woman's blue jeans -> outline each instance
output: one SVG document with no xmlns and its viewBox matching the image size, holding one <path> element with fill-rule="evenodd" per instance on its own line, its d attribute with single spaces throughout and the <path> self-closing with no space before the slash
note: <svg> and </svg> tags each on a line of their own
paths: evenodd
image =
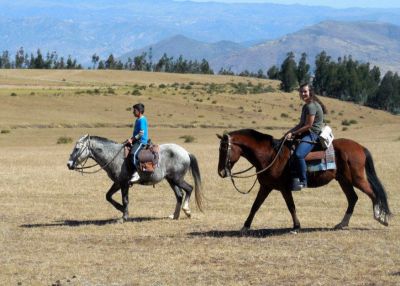
<svg viewBox="0 0 400 286">
<path fill-rule="evenodd" d="M 295 161 L 295 165 L 297 169 L 297 174 L 299 178 L 302 183 L 307 183 L 307 167 L 306 163 L 305 158 L 312 149 L 316 145 L 308 142 L 316 142 L 318 138 L 318 135 L 312 132 L 307 133 L 301 137 L 301 141 L 299 145 L 297 147 L 294 153 Z"/>
</svg>

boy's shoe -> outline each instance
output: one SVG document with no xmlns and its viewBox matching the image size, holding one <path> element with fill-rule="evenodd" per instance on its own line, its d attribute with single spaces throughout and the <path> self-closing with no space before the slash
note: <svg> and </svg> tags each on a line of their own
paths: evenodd
<svg viewBox="0 0 400 286">
<path fill-rule="evenodd" d="M 138 172 L 134 172 L 129 182 L 129 185 L 132 185 L 140 180 L 140 176 L 139 176 Z"/>
</svg>

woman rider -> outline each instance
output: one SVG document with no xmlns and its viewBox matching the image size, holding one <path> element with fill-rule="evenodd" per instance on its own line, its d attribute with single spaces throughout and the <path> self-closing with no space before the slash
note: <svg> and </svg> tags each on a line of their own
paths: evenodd
<svg viewBox="0 0 400 286">
<path fill-rule="evenodd" d="M 307 187 L 307 168 L 305 160 L 306 155 L 313 149 L 314 145 L 312 142 L 316 142 L 323 126 L 324 113 L 327 112 L 326 108 L 322 102 L 318 99 L 311 89 L 308 83 L 300 85 L 299 91 L 300 97 L 305 103 L 303 106 L 299 124 L 288 131 L 285 135 L 288 140 L 296 136 L 301 139 L 300 143 L 296 148 L 294 155 L 295 170 L 297 171 L 293 180 L 292 190 L 297 191 Z"/>
</svg>

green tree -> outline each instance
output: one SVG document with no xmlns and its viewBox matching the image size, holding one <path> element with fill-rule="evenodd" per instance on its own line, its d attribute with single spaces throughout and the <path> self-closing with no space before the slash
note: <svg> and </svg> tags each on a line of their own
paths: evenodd
<svg viewBox="0 0 400 286">
<path fill-rule="evenodd" d="M 8 69 L 12 68 L 12 63 L 11 63 L 9 54 L 8 50 L 4 50 L 0 59 L 0 68 Z"/>
<path fill-rule="evenodd" d="M 315 72 L 313 82 L 313 86 L 316 93 L 323 95 L 325 96 L 328 83 L 328 77 L 330 66 L 330 56 L 327 55 L 325 51 L 322 51 L 321 53 L 316 56 L 315 65 Z"/>
<path fill-rule="evenodd" d="M 226 69 L 221 67 L 221 68 L 218 73 L 220 75 L 234 75 L 234 72 L 230 70 L 232 69 L 230 68 Z"/>
<path fill-rule="evenodd" d="M 281 66 L 279 77 L 281 81 L 281 89 L 286 92 L 290 92 L 294 90 L 298 85 L 297 74 L 297 65 L 295 61 L 295 57 L 293 52 L 289 52 L 286 58 L 283 62 Z"/>
<path fill-rule="evenodd" d="M 280 72 L 278 67 L 274 65 L 268 69 L 267 74 L 268 78 L 274 80 L 275 80 L 279 79 L 279 74 Z"/>
<path fill-rule="evenodd" d="M 16 52 L 15 59 L 15 67 L 18 69 L 22 68 L 25 62 L 25 56 L 23 47 L 19 47 L 21 48 Z"/>
<path fill-rule="evenodd" d="M 306 53 L 302 53 L 301 58 L 299 61 L 297 69 L 297 79 L 300 84 L 305 83 L 309 83 L 311 77 L 310 72 L 310 66 L 307 62 L 307 55 Z"/>
<path fill-rule="evenodd" d="M 141 55 L 134 57 L 134 70 L 136 70 L 141 71 L 146 70 L 147 64 L 146 57 L 146 53 L 142 53 Z"/>
<path fill-rule="evenodd" d="M 384 76 L 379 87 L 375 97 L 371 99 L 369 103 L 373 106 L 387 111 L 398 112 L 400 111 L 400 79 L 397 73 L 395 73 L 388 71 Z"/>
<path fill-rule="evenodd" d="M 211 69 L 207 60 L 203 59 L 202 60 L 202 61 L 200 65 L 200 70 L 202 74 L 212 74 L 214 73 L 212 69 Z"/>
<path fill-rule="evenodd" d="M 41 53 L 40 49 L 37 50 L 37 55 L 35 59 L 34 57 L 34 64 L 33 68 L 36 69 L 43 69 L 45 65 L 43 57 Z"/>
<path fill-rule="evenodd" d="M 105 69 L 115 69 L 116 65 L 116 62 L 114 57 L 111 53 L 105 62 Z"/>
<path fill-rule="evenodd" d="M 100 58 L 95 52 L 92 56 L 91 60 L 93 64 L 93 69 L 97 68 L 96 67 L 96 63 L 97 64 Z"/>
</svg>

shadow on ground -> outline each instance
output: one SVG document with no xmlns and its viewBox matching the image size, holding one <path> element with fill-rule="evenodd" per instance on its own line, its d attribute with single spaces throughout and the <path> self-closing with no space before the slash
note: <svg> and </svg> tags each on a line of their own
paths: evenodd
<svg viewBox="0 0 400 286">
<path fill-rule="evenodd" d="M 258 237 L 262 238 L 265 237 L 278 236 L 292 234 L 310 233 L 317 232 L 326 232 L 349 231 L 368 231 L 373 230 L 368 228 L 349 228 L 341 230 L 336 230 L 332 228 L 303 228 L 293 233 L 291 228 L 281 228 L 279 229 L 267 229 L 249 230 L 244 234 L 239 231 L 228 231 L 230 230 L 224 231 L 214 230 L 203 232 L 192 232 L 187 235 L 194 236 L 200 236 L 220 238 L 227 237 Z"/>
<path fill-rule="evenodd" d="M 93 220 L 67 220 L 57 221 L 53 223 L 46 223 L 30 224 L 26 224 L 20 225 L 20 227 L 25 228 L 30 228 L 53 227 L 57 227 L 62 226 L 75 227 L 89 225 L 103 226 L 104 225 L 120 223 L 122 222 L 120 218 L 116 219 Z M 136 222 L 154 221 L 159 220 L 164 220 L 167 218 L 145 217 L 138 217 L 134 218 L 127 218 L 129 219 L 123 223 Z"/>
</svg>

